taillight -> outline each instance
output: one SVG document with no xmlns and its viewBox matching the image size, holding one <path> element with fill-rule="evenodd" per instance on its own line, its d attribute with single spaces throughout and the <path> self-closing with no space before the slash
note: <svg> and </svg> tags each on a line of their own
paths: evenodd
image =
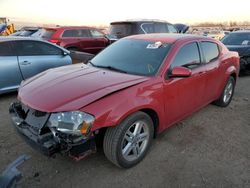
<svg viewBox="0 0 250 188">
<path fill-rule="evenodd" d="M 52 43 L 56 43 L 54 44 L 60 45 L 60 41 L 56 39 L 49 39 L 48 41 Z"/>
</svg>

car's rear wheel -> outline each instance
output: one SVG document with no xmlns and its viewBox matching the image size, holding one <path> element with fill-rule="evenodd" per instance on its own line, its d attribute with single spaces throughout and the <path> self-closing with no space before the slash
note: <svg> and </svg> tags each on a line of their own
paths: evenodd
<svg viewBox="0 0 250 188">
<path fill-rule="evenodd" d="M 219 99 L 214 102 L 217 105 L 223 107 L 225 107 L 229 105 L 232 99 L 234 93 L 235 83 L 235 79 L 231 76 L 230 76 L 226 83 L 226 84 L 222 93 Z"/>
<path fill-rule="evenodd" d="M 125 119 L 119 126 L 113 127 L 108 128 L 105 134 L 103 145 L 104 152 L 106 156 L 111 162 L 120 167 L 128 168 L 133 166 L 140 162 L 145 156 L 151 144 L 153 137 L 153 133 L 154 131 L 152 119 L 146 113 L 142 112 L 136 112 Z"/>
</svg>

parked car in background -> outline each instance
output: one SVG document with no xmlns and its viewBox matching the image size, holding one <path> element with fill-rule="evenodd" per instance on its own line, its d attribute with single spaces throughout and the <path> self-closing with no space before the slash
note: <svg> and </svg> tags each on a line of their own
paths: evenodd
<svg viewBox="0 0 250 188">
<path fill-rule="evenodd" d="M 104 134 L 103 145 L 104 153 L 111 162 L 120 167 L 129 168 L 140 162 L 145 156 L 152 142 L 153 137 L 189 115 L 212 102 L 223 107 L 228 106 L 233 96 L 235 84 L 237 79 L 239 66 L 238 52 L 231 52 L 220 42 L 211 38 L 180 34 L 149 34 L 147 35 L 136 35 L 121 39 L 111 45 L 97 55 L 89 62 L 89 66 L 81 64 L 46 71 L 22 83 L 18 95 L 18 102 L 11 104 L 10 111 L 12 120 L 19 133 L 35 147 L 40 149 L 43 153 L 50 156 L 56 153 L 61 152 L 79 160 L 96 150 L 95 142 Z"/>
<path fill-rule="evenodd" d="M 85 52 L 93 54 L 96 54 L 108 46 L 110 43 L 109 39 L 107 38 L 103 32 L 98 29 L 90 27 L 57 27 L 55 28 L 44 28 L 40 36 L 43 39 L 56 44 L 71 51 L 78 51 Z"/>
<path fill-rule="evenodd" d="M 118 39 L 128 36 L 133 35 L 139 34 L 158 33 L 178 33 L 178 31 L 174 25 L 164 21 L 152 20 L 134 20 L 130 21 L 118 21 L 110 23 L 109 35 L 114 36 Z"/>
<path fill-rule="evenodd" d="M 34 34 L 40 30 L 42 28 L 38 27 L 23 27 L 22 29 L 10 35 L 13 36 L 28 37 L 32 36 Z"/>
<path fill-rule="evenodd" d="M 209 37 L 213 38 L 217 40 L 221 40 L 225 35 L 224 31 L 220 30 L 211 30 L 205 35 L 208 37 Z"/>
<path fill-rule="evenodd" d="M 9 92 L 17 90 L 19 86 L 22 81 L 48 69 L 71 64 L 72 61 L 69 55 L 69 51 L 50 43 L 43 41 L 29 38 L 21 37 L 0 37 L 0 94 Z"/>
<path fill-rule="evenodd" d="M 222 39 L 222 43 L 224 43 L 230 51 L 235 51 L 239 53 L 240 59 L 240 70 L 241 74 L 250 73 L 250 31 L 248 30 L 244 31 L 240 30 L 242 31 L 237 31 L 230 33 L 227 35 Z"/>
</svg>

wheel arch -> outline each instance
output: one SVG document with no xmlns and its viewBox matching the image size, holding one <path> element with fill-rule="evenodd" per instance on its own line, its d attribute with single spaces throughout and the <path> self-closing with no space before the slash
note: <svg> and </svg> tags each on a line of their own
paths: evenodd
<svg viewBox="0 0 250 188">
<path fill-rule="evenodd" d="M 237 77 L 237 76 L 236 72 L 233 72 L 229 75 L 232 76 L 234 79 L 236 83 Z"/>
<path fill-rule="evenodd" d="M 159 117 L 156 111 L 150 108 L 145 108 L 138 110 L 141 111 L 145 113 L 150 116 L 151 120 L 152 118 L 154 129 L 154 139 L 157 135 L 159 124 Z"/>
</svg>

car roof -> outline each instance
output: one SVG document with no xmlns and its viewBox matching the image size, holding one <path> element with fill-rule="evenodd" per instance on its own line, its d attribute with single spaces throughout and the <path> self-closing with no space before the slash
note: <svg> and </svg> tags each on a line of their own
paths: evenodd
<svg viewBox="0 0 250 188">
<path fill-rule="evenodd" d="M 43 29 L 51 30 L 66 29 L 98 29 L 98 28 L 86 26 L 60 26 L 56 27 L 46 27 Z"/>
<path fill-rule="evenodd" d="M 250 30 L 237 30 L 239 31 L 230 32 L 233 33 L 250 33 Z"/>
<path fill-rule="evenodd" d="M 43 41 L 44 43 L 44 41 L 38 38 L 25 37 L 13 36 L 0 36 L 0 42 L 7 41 L 13 41 L 24 40 L 39 41 Z"/>
<path fill-rule="evenodd" d="M 157 34 L 146 34 L 134 35 L 126 37 L 127 38 L 142 40 L 146 40 L 156 42 L 161 41 L 159 42 L 168 43 L 172 44 L 178 40 L 196 39 L 198 40 L 200 39 L 211 40 L 213 39 L 209 39 L 211 38 L 196 35 L 188 34 L 174 34 L 165 33 L 161 33 Z"/>
<path fill-rule="evenodd" d="M 144 20 L 143 19 L 139 19 L 137 20 L 129 20 L 119 21 L 111 22 L 110 25 L 115 24 L 121 24 L 126 23 L 124 24 L 133 23 L 153 23 L 151 22 L 158 23 L 166 23 L 171 24 L 169 22 L 162 20 L 155 20 L 151 19 L 153 20 L 148 19 Z"/>
</svg>

